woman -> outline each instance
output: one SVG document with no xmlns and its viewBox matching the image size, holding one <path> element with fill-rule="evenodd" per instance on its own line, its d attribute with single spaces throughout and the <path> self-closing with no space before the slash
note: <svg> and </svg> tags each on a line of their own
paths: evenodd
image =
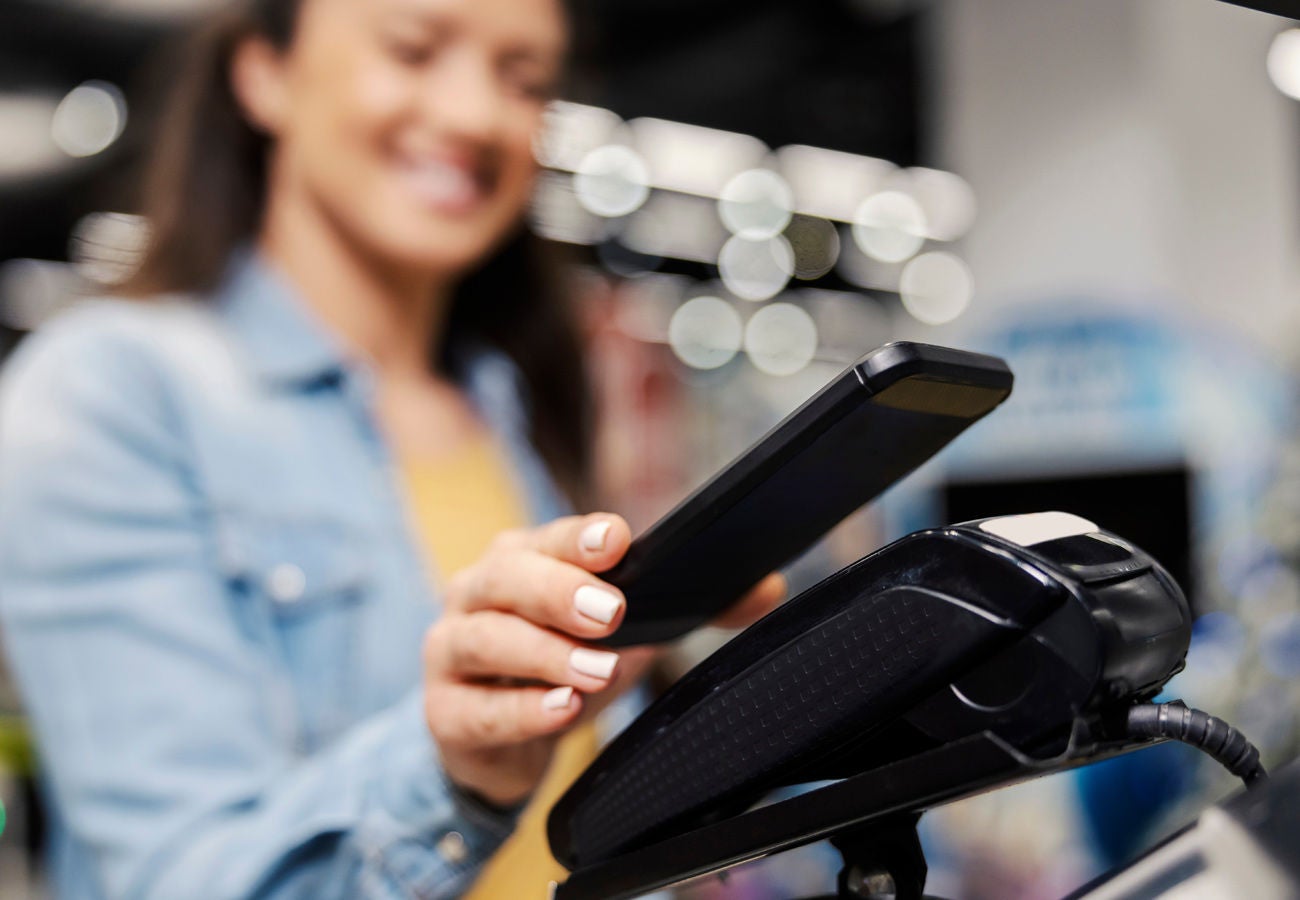
<svg viewBox="0 0 1300 900">
<path fill-rule="evenodd" d="M 536 176 L 531 147 L 564 60 L 566 25 L 558 0 L 255 0 L 209 32 L 189 53 L 152 170 L 154 240 L 135 287 L 151 301 L 109 301 L 63 317 L 25 345 L 7 373 L 0 426 L 0 610 L 9 651 L 42 752 L 54 829 L 54 877 L 66 897 L 438 897 L 459 894 L 508 833 L 549 765 L 558 740 L 611 699 L 654 655 L 646 648 L 615 655 L 589 645 L 619 627 L 625 600 L 599 577 L 629 546 L 628 525 L 612 514 L 557 518 L 584 488 L 586 415 L 578 342 L 563 310 L 531 276 L 530 245 L 519 224 Z M 731 612 L 733 622 L 748 622 L 777 602 L 783 587 L 774 576 Z M 546 877 L 527 849 L 506 871 Z"/>
</svg>

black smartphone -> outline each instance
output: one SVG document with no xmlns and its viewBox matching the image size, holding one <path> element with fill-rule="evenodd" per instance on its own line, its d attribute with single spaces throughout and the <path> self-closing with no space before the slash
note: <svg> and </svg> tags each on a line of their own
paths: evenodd
<svg viewBox="0 0 1300 900">
<path fill-rule="evenodd" d="M 625 592 L 628 602 L 624 623 L 605 643 L 616 647 L 672 640 L 713 619 L 769 573 L 789 563 L 843 519 L 915 469 L 1010 396 L 1014 378 L 1004 361 L 995 357 L 923 344 L 896 342 L 869 353 L 818 392 L 745 452 L 632 542 L 624 560 L 602 577 Z"/>
</svg>

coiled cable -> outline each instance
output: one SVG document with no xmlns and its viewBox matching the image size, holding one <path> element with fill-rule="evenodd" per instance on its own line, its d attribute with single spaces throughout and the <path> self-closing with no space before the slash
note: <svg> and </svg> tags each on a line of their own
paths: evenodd
<svg viewBox="0 0 1300 900">
<path fill-rule="evenodd" d="M 1133 738 L 1165 738 L 1194 746 L 1209 755 L 1243 781 L 1248 788 L 1268 777 L 1261 763 L 1258 749 L 1237 730 L 1225 722 L 1199 710 L 1187 707 L 1181 700 L 1166 703 L 1137 705 L 1127 711 L 1127 732 Z"/>
</svg>

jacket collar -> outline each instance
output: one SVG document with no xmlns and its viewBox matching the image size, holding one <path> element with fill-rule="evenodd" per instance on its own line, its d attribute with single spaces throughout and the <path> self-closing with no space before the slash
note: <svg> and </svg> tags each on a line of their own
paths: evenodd
<svg viewBox="0 0 1300 900">
<path fill-rule="evenodd" d="M 341 342 L 314 317 L 285 278 L 251 248 L 243 248 L 234 254 L 215 299 L 220 310 L 237 339 L 254 374 L 268 381 L 289 386 L 305 386 L 342 375 L 357 364 L 348 354 Z"/>
<path fill-rule="evenodd" d="M 369 379 L 369 364 L 355 355 L 313 315 L 286 277 L 254 250 L 247 247 L 235 252 L 215 299 L 256 376 L 275 386 L 306 388 L 345 378 Z M 459 347 L 456 356 L 459 377 L 471 401 L 495 428 L 525 430 L 529 412 L 523 398 L 526 393 L 519 370 L 504 352 L 480 343 Z"/>
<path fill-rule="evenodd" d="M 372 381 L 368 364 L 354 355 L 314 316 L 287 279 L 249 247 L 234 254 L 222 284 L 213 298 L 255 376 L 276 387 L 305 390 L 331 382 L 356 382 L 366 394 Z M 493 431 L 505 440 L 536 522 L 545 521 L 567 513 L 570 508 L 553 484 L 543 463 L 532 449 L 528 437 L 531 414 L 523 375 L 508 354 L 487 344 L 470 344 L 457 348 L 456 359 L 459 378 L 470 400 Z"/>
</svg>

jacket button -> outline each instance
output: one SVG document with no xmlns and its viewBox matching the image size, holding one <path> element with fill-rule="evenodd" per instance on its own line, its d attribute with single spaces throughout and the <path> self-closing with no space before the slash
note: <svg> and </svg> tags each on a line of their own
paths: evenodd
<svg viewBox="0 0 1300 900">
<path fill-rule="evenodd" d="M 461 863 L 467 858 L 468 850 L 465 840 L 458 831 L 450 831 L 437 842 L 437 851 L 449 864 L 456 865 Z"/>
<path fill-rule="evenodd" d="M 303 596 L 307 586 L 306 575 L 300 567 L 291 563 L 281 563 L 273 568 L 267 576 L 265 584 L 266 590 L 273 600 L 280 603 L 289 604 L 299 601 Z"/>
</svg>

